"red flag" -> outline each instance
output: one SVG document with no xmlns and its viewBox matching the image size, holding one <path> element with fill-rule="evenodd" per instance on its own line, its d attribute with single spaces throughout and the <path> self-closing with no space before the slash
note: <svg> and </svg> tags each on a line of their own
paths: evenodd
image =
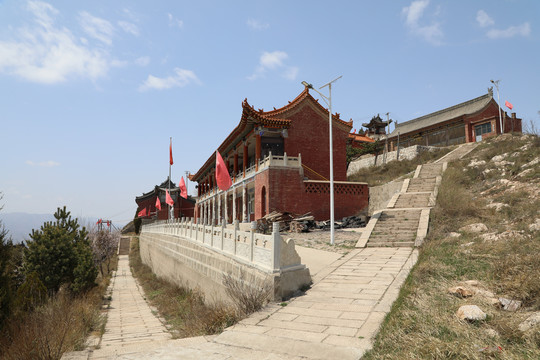
<svg viewBox="0 0 540 360">
<path fill-rule="evenodd" d="M 155 205 L 156 209 L 161 210 L 161 203 L 159 197 L 158 198 L 157 196 Z"/>
<path fill-rule="evenodd" d="M 218 151 L 216 151 L 216 171 L 215 175 L 217 184 L 219 188 L 224 191 L 228 190 L 232 186 L 232 182 L 226 166 L 222 157 Z"/>
<path fill-rule="evenodd" d="M 174 202 L 169 193 L 167 189 L 166 192 L 166 203 L 171 206 L 174 206 Z"/>
<path fill-rule="evenodd" d="M 172 138 L 170 141 L 170 165 L 173 165 L 173 161 L 172 148 Z"/>
<path fill-rule="evenodd" d="M 513 105 L 508 101 L 505 101 L 505 106 L 511 110 L 513 109 Z"/>
<path fill-rule="evenodd" d="M 145 208 L 138 213 L 138 217 L 143 217 L 147 216 L 146 208 Z"/>
<path fill-rule="evenodd" d="M 187 190 L 183 177 L 181 177 L 181 179 L 179 183 L 179 187 L 181 192 L 180 191 L 180 196 L 183 198 L 187 199 Z"/>
</svg>

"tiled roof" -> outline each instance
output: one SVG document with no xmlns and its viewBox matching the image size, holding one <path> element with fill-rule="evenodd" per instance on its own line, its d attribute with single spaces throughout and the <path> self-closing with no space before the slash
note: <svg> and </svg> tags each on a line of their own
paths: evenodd
<svg viewBox="0 0 540 360">
<path fill-rule="evenodd" d="M 312 97 L 307 86 L 303 91 L 293 100 L 283 107 L 269 111 L 265 111 L 262 109 L 255 110 L 253 106 L 248 103 L 246 98 L 242 103 L 242 113 L 240 122 L 227 137 L 218 148 L 219 152 L 223 155 L 228 151 L 243 137 L 247 135 L 255 124 L 273 128 L 289 128 L 292 120 L 286 118 L 291 111 L 292 111 L 305 100 L 310 100 L 320 111 L 328 113 L 328 109 L 324 108 L 316 99 Z M 211 165 L 215 164 L 215 150 L 202 167 L 194 174 L 189 176 L 190 181 L 198 181 Z M 335 113 L 332 117 L 336 125 L 343 127 L 352 128 L 352 120 L 347 122 L 340 119 L 339 114 Z"/>
<path fill-rule="evenodd" d="M 492 94 L 489 93 L 473 99 L 447 108 L 412 120 L 397 124 L 396 127 L 388 137 L 396 137 L 398 132 L 402 135 L 424 128 L 434 125 L 466 115 L 475 113 L 486 107 L 493 99 Z"/>
<path fill-rule="evenodd" d="M 363 135 L 349 133 L 349 138 L 350 138 L 356 141 L 365 142 L 375 142 L 375 140 L 367 136 Z"/>
</svg>

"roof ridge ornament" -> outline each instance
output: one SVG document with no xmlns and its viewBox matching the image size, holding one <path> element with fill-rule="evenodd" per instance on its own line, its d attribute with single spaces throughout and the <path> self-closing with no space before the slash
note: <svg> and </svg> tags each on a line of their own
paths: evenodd
<svg viewBox="0 0 540 360">
<path fill-rule="evenodd" d="M 488 93 L 492 98 L 493 96 L 493 86 L 489 87 L 488 88 Z"/>
</svg>

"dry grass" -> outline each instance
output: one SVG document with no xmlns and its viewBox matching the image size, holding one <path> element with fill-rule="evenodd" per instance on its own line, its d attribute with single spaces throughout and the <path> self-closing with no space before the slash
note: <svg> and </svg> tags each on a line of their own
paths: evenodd
<svg viewBox="0 0 540 360">
<path fill-rule="evenodd" d="M 383 166 L 372 167 L 360 169 L 358 172 L 348 177 L 348 181 L 365 182 L 372 186 L 381 185 L 400 177 L 408 174 L 414 171 L 418 165 L 432 161 L 441 157 L 453 149 L 448 147 L 449 148 L 442 148 L 431 151 L 422 152 L 418 157 L 410 160 L 392 161 Z"/>
<path fill-rule="evenodd" d="M 224 328 L 232 325 L 238 321 L 238 313 L 225 304 L 212 306 L 205 304 L 203 294 L 173 284 L 154 275 L 149 267 L 142 263 L 138 244 L 138 238 L 133 238 L 130 254 L 130 264 L 133 274 L 142 286 L 147 297 L 151 304 L 156 307 L 159 313 L 165 320 L 169 326 L 174 338 L 180 338 L 214 334 L 220 333 Z"/>
<path fill-rule="evenodd" d="M 241 272 L 240 277 L 236 278 L 229 274 L 225 275 L 223 282 L 226 288 L 226 291 L 236 305 L 239 312 L 244 317 L 262 309 L 270 300 L 273 294 L 273 285 L 270 279 L 258 280 L 260 279 L 246 279 L 246 274 Z"/>
<path fill-rule="evenodd" d="M 518 330 L 518 325 L 534 311 L 540 311 L 540 233 L 527 228 L 540 214 L 540 202 L 538 198 L 531 198 L 531 192 L 540 186 L 540 178 L 517 178 L 511 164 L 506 168 L 498 168 L 490 161 L 493 156 L 503 154 L 513 154 L 527 142 L 515 138 L 494 139 L 495 144 L 489 142 L 480 146 L 469 156 L 489 161 L 486 165 L 475 168 L 467 167 L 468 160 L 449 165 L 440 188 L 436 206 L 431 213 L 430 233 L 420 253 L 419 259 L 403 287 L 400 295 L 384 322 L 373 349 L 364 359 L 540 359 L 540 332 L 537 328 L 524 333 Z M 492 291 L 496 297 L 503 297 L 523 301 L 523 307 L 516 312 L 508 312 L 491 304 L 490 299 L 477 295 L 466 299 L 458 298 L 448 293 L 448 287 L 464 284 L 465 280 L 478 280 L 482 289 Z M 450 231 L 458 232 L 463 225 L 480 221 L 487 225 L 490 231 L 497 234 L 507 230 L 514 230 L 518 235 L 495 241 L 484 241 L 479 234 L 463 233 L 458 239 L 447 236 Z M 478 305 L 488 316 L 486 321 L 474 323 L 461 322 L 455 315 L 458 307 L 468 304 Z M 531 147 L 514 155 L 510 160 L 518 164 L 529 162 L 540 154 L 537 140 L 533 139 Z M 502 202 L 510 206 L 498 211 L 484 207 L 490 201 Z M 498 188 L 500 177 L 516 183 L 512 187 Z M 483 172 L 487 169 L 492 169 L 487 178 Z M 496 336 L 489 334 L 495 329 Z"/>
<path fill-rule="evenodd" d="M 11 318 L 6 330 L 6 337 L 0 341 L 0 348 L 4 350 L 1 355 L 3 359 L 15 359 L 19 360 L 30 359 L 60 359 L 64 352 L 84 349 L 87 336 L 93 332 L 101 332 L 103 320 L 100 315 L 101 297 L 104 289 L 99 287 L 93 289 L 83 297 L 72 298 L 67 294 L 58 294 L 31 312 L 21 313 Z"/>
</svg>

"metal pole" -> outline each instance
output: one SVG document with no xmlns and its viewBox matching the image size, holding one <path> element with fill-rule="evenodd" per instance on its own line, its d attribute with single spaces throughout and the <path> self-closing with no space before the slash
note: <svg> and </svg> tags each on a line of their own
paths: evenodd
<svg viewBox="0 0 540 360">
<path fill-rule="evenodd" d="M 500 80 L 495 80 L 497 81 L 492 80 L 491 81 L 495 86 L 497 90 L 498 98 L 498 102 L 499 118 L 499 122 L 501 133 L 502 135 L 504 132 L 504 130 L 502 126 L 502 119 L 501 112 L 500 99 L 499 84 Z"/>
<path fill-rule="evenodd" d="M 189 179 L 188 177 L 189 171 L 185 171 L 186 179 L 186 189 L 187 195 L 189 198 Z"/>
<path fill-rule="evenodd" d="M 168 187 L 168 192 L 170 196 L 171 190 L 170 192 L 171 174 L 171 165 L 169 160 L 169 170 Z M 172 218 L 171 217 L 171 207 L 168 203 L 168 219 Z M 172 137 L 170 137 L 170 144 L 172 150 Z"/>
<path fill-rule="evenodd" d="M 343 76 L 339 76 L 339 77 L 324 85 L 320 89 L 328 85 L 329 91 L 328 101 L 329 109 L 329 139 L 330 161 L 330 210 L 331 232 L 331 245 L 334 245 L 335 241 L 335 229 L 334 206 L 334 182 L 333 159 L 333 133 L 332 108 L 331 91 L 331 87 L 332 83 L 336 81 Z"/>
</svg>

